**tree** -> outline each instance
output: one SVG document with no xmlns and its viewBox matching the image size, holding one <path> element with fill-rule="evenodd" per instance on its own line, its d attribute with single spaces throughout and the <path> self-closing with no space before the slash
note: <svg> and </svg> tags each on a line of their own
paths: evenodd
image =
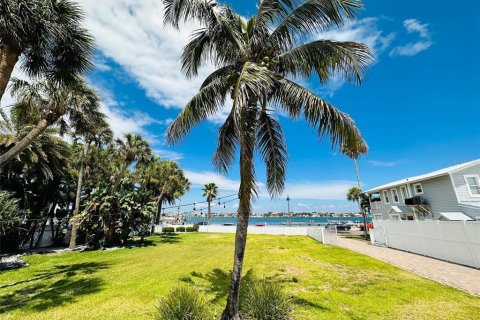
<svg viewBox="0 0 480 320">
<path fill-rule="evenodd" d="M 79 156 L 79 167 L 76 193 L 74 209 L 72 216 L 72 227 L 69 248 L 73 250 L 76 246 L 77 233 L 80 223 L 77 217 L 80 211 L 80 201 L 82 190 L 85 171 L 89 161 L 86 159 L 89 157 L 90 145 L 94 142 L 98 144 L 106 143 L 111 141 L 113 137 L 113 133 L 105 119 L 107 117 L 103 115 L 103 120 L 101 115 L 97 115 L 97 124 L 95 127 L 76 125 L 74 135 L 83 138 L 84 142 L 82 152 Z"/>
<path fill-rule="evenodd" d="M 358 159 L 360 155 L 365 154 L 368 152 L 368 147 L 364 140 L 357 140 L 359 141 L 355 141 L 350 145 L 342 145 L 341 148 L 341 152 L 345 155 L 352 159 L 353 159 L 357 181 L 358 187 L 362 189 L 360 176 L 358 166 Z"/>
<path fill-rule="evenodd" d="M 207 222 L 210 222 L 211 216 L 211 204 L 212 200 L 216 198 L 218 195 L 218 188 L 216 184 L 214 183 L 207 183 L 209 184 L 205 184 L 203 190 L 202 188 L 203 193 L 203 197 L 207 198 L 208 205 Z"/>
<path fill-rule="evenodd" d="M 366 218 L 365 208 L 367 204 L 365 202 L 369 203 L 368 202 L 368 198 L 362 190 L 361 188 L 357 187 L 352 187 L 348 190 L 347 195 L 347 200 L 357 202 L 358 206 L 361 211 L 364 223 L 364 236 L 366 240 L 368 237 L 367 221 Z"/>
<path fill-rule="evenodd" d="M 42 80 L 35 83 L 19 80 L 14 80 L 12 86 L 12 93 L 17 99 L 12 109 L 12 113 L 14 113 L 18 119 L 26 118 L 31 119 L 36 119 L 37 123 L 23 138 L 19 140 L 8 150 L 0 156 L 0 168 L 24 150 L 48 128 L 55 125 L 64 133 L 69 126 L 77 127 L 94 128 L 103 119 L 104 115 L 100 111 L 100 106 L 98 97 L 94 90 L 89 87 L 82 78 L 77 77 L 74 82 L 63 84 L 47 80 Z"/>
<path fill-rule="evenodd" d="M 91 67 L 90 57 L 93 50 L 93 38 L 86 29 L 82 27 L 84 15 L 80 7 L 75 3 L 69 0 L 1 0 L 0 8 L 0 101 L 5 91 L 13 70 L 18 61 L 22 61 L 20 67 L 28 75 L 32 77 L 47 77 L 56 81 L 70 81 L 78 74 L 82 73 Z"/>
<path fill-rule="evenodd" d="M 139 179 L 142 186 L 146 189 L 151 191 L 156 199 L 157 210 L 152 219 L 151 233 L 154 233 L 154 225 L 158 225 L 160 222 L 162 207 L 164 203 L 174 204 L 175 200 L 184 195 L 189 190 L 190 184 L 183 171 L 177 163 L 172 161 L 163 161 L 156 157 L 149 162 L 139 167 Z"/>
<path fill-rule="evenodd" d="M 321 32 L 342 25 L 345 21 L 354 17 L 361 4 L 351 0 L 298 1 L 282 0 L 264 0 L 260 2 L 257 14 L 246 21 L 231 8 L 213 1 L 193 0 L 163 0 L 165 7 L 164 23 L 179 29 L 180 22 L 194 20 L 203 26 L 194 32 L 182 55 L 182 70 L 188 78 L 196 76 L 200 67 L 208 61 L 218 68 L 205 79 L 198 92 L 187 104 L 167 131 L 167 141 L 171 144 L 178 143 L 195 125 L 223 109 L 227 99 L 231 97 L 232 105 L 229 115 L 219 131 L 217 149 L 213 158 L 213 164 L 220 172 L 226 172 L 234 159 L 238 145 L 240 151 L 240 176 L 239 201 L 233 269 L 227 304 L 221 319 L 240 319 L 239 306 L 240 282 L 246 245 L 248 221 L 251 210 L 251 201 L 257 193 L 254 165 L 254 150 L 257 149 L 265 162 L 267 173 L 267 188 L 272 197 L 280 196 L 284 189 L 287 152 L 281 127 L 274 115 L 274 110 L 286 114 L 295 119 L 303 116 L 308 124 L 315 128 L 320 138 L 328 134 L 333 146 L 348 145 L 363 138 L 350 117 L 299 84 L 292 79 L 317 75 L 323 84 L 335 74 L 360 84 L 365 69 L 372 60 L 372 56 L 367 46 L 353 42 L 339 42 L 327 40 L 319 40 L 303 43 L 306 39 L 311 39 Z"/>
</svg>

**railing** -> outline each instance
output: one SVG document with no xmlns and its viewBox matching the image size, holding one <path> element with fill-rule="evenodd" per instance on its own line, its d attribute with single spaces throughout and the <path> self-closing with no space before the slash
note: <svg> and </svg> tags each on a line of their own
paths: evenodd
<svg viewBox="0 0 480 320">
<path fill-rule="evenodd" d="M 468 221 L 420 221 L 418 220 L 412 221 L 374 220 L 374 228 L 371 232 L 372 243 L 402 250 L 435 258 L 476 268 L 480 268 L 480 222 Z"/>
</svg>

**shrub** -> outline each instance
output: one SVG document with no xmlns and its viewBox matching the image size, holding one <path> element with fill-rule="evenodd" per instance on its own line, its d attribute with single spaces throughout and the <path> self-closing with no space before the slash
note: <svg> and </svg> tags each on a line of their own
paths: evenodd
<svg viewBox="0 0 480 320">
<path fill-rule="evenodd" d="M 255 320 L 285 320 L 292 319 L 292 313 L 291 300 L 283 290 L 279 283 L 275 282 L 270 282 L 265 280 L 261 280 L 247 285 L 245 289 L 244 296 L 242 300 L 242 312 L 244 319 Z"/>
<path fill-rule="evenodd" d="M 9 193 L 0 190 L 0 252 L 8 252 L 15 251 L 18 247 L 21 241 L 21 212 L 18 203 L 19 201 L 11 196 Z"/>
<path fill-rule="evenodd" d="M 163 233 L 173 233 L 175 232 L 175 228 L 173 227 L 163 227 L 162 230 Z"/>
<path fill-rule="evenodd" d="M 185 227 L 181 226 L 176 228 L 176 232 L 185 232 Z"/>
<path fill-rule="evenodd" d="M 172 289 L 168 295 L 160 299 L 155 317 L 156 320 L 202 320 L 211 318 L 205 298 L 193 288 L 184 284 L 182 284 Z"/>
<path fill-rule="evenodd" d="M 193 226 L 194 232 L 198 232 L 199 230 L 199 225 L 196 223 L 194 223 Z"/>
<path fill-rule="evenodd" d="M 186 232 L 195 232 L 195 229 L 192 227 L 186 227 Z"/>
</svg>

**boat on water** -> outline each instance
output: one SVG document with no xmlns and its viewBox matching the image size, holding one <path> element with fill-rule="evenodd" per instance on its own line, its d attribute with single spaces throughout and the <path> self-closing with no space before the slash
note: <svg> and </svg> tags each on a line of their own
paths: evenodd
<svg viewBox="0 0 480 320">
<path fill-rule="evenodd" d="M 236 224 L 232 223 L 223 223 L 223 226 L 233 226 Z"/>
</svg>

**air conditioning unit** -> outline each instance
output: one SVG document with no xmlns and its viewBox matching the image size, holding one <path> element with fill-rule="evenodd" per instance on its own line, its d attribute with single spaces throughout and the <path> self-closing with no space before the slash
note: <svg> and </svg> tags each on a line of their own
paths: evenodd
<svg viewBox="0 0 480 320">
<path fill-rule="evenodd" d="M 413 196 L 415 197 L 405 199 L 405 204 L 408 205 L 420 205 L 427 204 L 427 202 L 421 197 L 423 196 Z"/>
</svg>

